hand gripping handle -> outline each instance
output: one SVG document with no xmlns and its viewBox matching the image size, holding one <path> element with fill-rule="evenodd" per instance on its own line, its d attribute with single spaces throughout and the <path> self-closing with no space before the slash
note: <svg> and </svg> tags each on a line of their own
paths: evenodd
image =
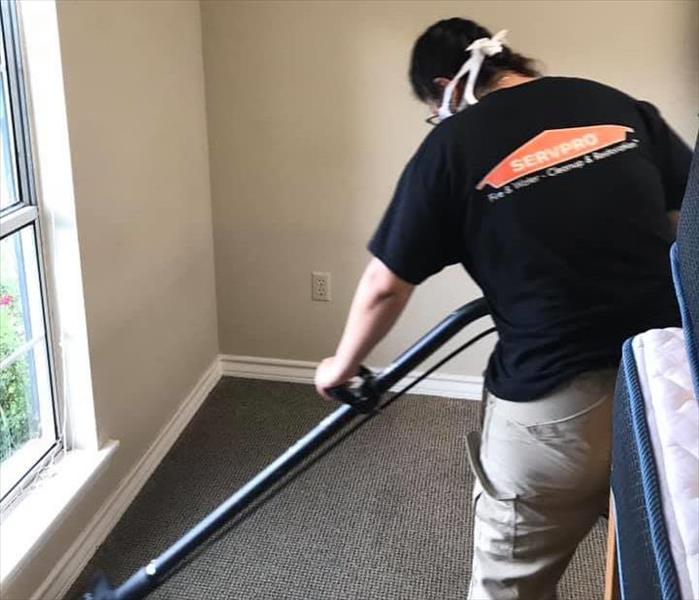
<svg viewBox="0 0 699 600">
<path fill-rule="evenodd" d="M 362 380 L 357 386 L 351 387 L 347 384 L 335 387 L 329 389 L 328 392 L 331 397 L 339 402 L 350 405 L 360 412 L 368 413 L 372 411 L 379 400 L 380 394 L 374 392 L 372 385 L 374 374 L 366 367 L 362 365 L 359 369 L 357 376 Z"/>
</svg>

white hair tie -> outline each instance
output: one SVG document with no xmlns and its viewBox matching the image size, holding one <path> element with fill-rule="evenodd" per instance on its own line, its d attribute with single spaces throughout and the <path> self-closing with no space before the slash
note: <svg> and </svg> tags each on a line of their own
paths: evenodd
<svg viewBox="0 0 699 600">
<path fill-rule="evenodd" d="M 502 30 L 489 38 L 478 38 L 466 48 L 471 54 L 459 71 L 446 87 L 442 103 L 438 111 L 440 121 L 452 116 L 450 105 L 454 90 L 460 79 L 468 72 L 468 77 L 463 95 L 458 110 L 462 110 L 468 105 L 472 105 L 478 102 L 474 92 L 477 78 L 483 62 L 486 57 L 491 57 L 501 52 L 504 47 L 504 43 L 508 30 Z"/>
</svg>

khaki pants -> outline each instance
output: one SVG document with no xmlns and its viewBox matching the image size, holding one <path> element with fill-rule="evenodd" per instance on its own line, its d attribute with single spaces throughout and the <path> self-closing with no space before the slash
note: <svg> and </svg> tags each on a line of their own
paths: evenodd
<svg viewBox="0 0 699 600">
<path fill-rule="evenodd" d="M 468 435 L 469 457 L 476 479 L 474 494 L 474 557 L 468 600 L 550 600 L 556 598 L 556 585 L 577 547 L 601 514 L 607 511 L 611 445 L 611 412 L 616 370 L 586 372 L 546 396 L 531 402 L 519 403 L 506 401 L 489 394 L 485 395 L 482 433 L 474 432 Z"/>
</svg>

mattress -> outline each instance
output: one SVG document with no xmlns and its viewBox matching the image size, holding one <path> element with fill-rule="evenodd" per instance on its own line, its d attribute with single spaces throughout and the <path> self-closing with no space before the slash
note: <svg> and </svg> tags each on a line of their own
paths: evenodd
<svg viewBox="0 0 699 600">
<path fill-rule="evenodd" d="M 694 395 L 691 375 L 682 329 L 650 330 L 625 343 L 614 409 L 615 443 L 613 453 L 612 487 L 616 509 L 621 596 L 626 600 L 645 599 L 699 599 L 699 435 L 699 405 Z"/>
</svg>

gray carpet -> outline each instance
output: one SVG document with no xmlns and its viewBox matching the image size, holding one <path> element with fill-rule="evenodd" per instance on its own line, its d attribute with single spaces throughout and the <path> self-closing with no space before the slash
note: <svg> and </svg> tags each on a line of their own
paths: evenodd
<svg viewBox="0 0 699 600">
<path fill-rule="evenodd" d="M 291 600 L 336 599 L 428 600 L 465 599 L 469 577 L 471 517 L 469 503 L 472 480 L 466 461 L 464 435 L 477 427 L 479 403 L 408 395 L 343 441 L 217 539 L 150 597 L 161 599 L 287 599 Z M 311 386 L 230 379 L 222 380 L 77 581 L 67 598 L 79 598 L 94 570 L 104 570 L 117 583 L 160 552 L 309 429 L 334 407 L 316 398 Z M 600 523 L 580 548 L 560 587 L 561 600 L 601 599 L 605 545 L 604 525 Z"/>
</svg>

